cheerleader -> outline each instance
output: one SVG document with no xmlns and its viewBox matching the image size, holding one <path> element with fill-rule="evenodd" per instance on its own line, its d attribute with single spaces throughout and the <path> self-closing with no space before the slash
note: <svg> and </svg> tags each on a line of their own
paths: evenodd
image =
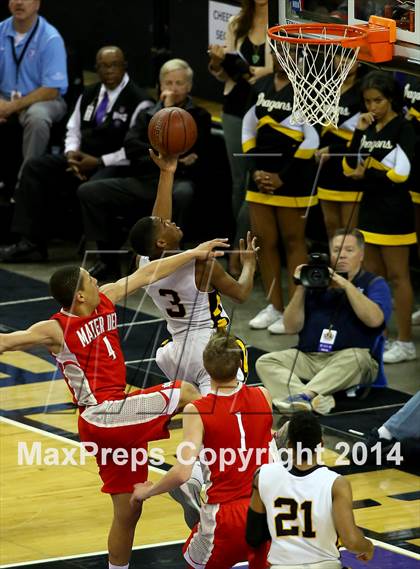
<svg viewBox="0 0 420 569">
<path fill-rule="evenodd" d="M 261 249 L 259 256 L 259 262 L 264 287 L 269 304 L 249 322 L 250 327 L 256 329 L 268 328 L 270 333 L 279 334 L 284 333 L 283 316 L 284 303 L 281 285 L 281 262 L 279 250 L 279 242 L 281 236 L 285 249 L 288 272 L 289 299 L 294 291 L 293 273 L 296 266 L 307 262 L 307 252 L 305 240 L 305 209 L 318 203 L 316 198 L 310 196 L 315 176 L 315 165 L 314 154 L 319 145 L 319 135 L 313 126 L 292 124 L 291 115 L 293 104 L 293 89 L 286 75 L 273 55 L 275 73 L 257 81 L 256 86 L 257 103 L 246 113 L 243 121 L 242 136 L 243 151 L 248 153 L 261 154 L 255 158 L 255 167 L 251 172 L 246 198 L 249 205 L 252 230 L 258 236 Z"/>
<path fill-rule="evenodd" d="M 386 277 L 394 289 L 398 339 L 384 355 L 384 363 L 396 363 L 415 359 L 416 355 L 415 347 L 411 339 L 411 313 L 413 302 L 413 292 L 410 280 L 409 267 L 409 246 L 417 242 L 414 227 L 413 205 L 410 197 L 408 180 L 414 155 L 415 136 L 413 128 L 401 113 L 402 107 L 402 99 L 398 84 L 391 75 L 383 72 L 373 71 L 364 78 L 361 87 L 362 95 L 367 112 L 360 115 L 349 150 L 350 155 L 343 159 L 344 174 L 359 183 L 363 193 L 360 207 L 358 227 L 364 234 L 366 244 L 365 265 L 367 270 Z M 355 152 L 358 156 L 352 156 Z"/>
<path fill-rule="evenodd" d="M 404 100 L 406 108 L 406 119 L 410 121 L 413 126 L 416 133 L 416 139 L 415 156 L 420 157 L 420 79 L 417 77 L 410 77 L 404 87 Z M 415 160 L 413 166 L 410 178 L 410 193 L 414 205 L 416 229 L 417 236 L 418 254 L 420 259 L 420 164 L 419 160 Z M 420 309 L 412 314 L 412 324 L 420 325 Z"/>
</svg>

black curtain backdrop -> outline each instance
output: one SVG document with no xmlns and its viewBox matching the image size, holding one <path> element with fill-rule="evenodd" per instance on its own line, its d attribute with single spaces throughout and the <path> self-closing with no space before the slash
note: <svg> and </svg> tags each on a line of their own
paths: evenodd
<svg viewBox="0 0 420 569">
<path fill-rule="evenodd" d="M 41 12 L 60 32 L 69 48 L 76 53 L 84 69 L 93 70 L 97 50 L 104 45 L 114 44 L 120 46 L 125 52 L 128 58 L 130 75 L 142 86 L 155 86 L 159 67 L 166 60 L 173 57 L 179 57 L 188 61 L 194 70 L 195 76 L 193 94 L 206 99 L 221 101 L 222 85 L 213 78 L 207 71 L 208 58 L 207 54 L 208 40 L 208 0 L 41 0 Z M 278 0 L 270 0 L 270 23 L 277 22 Z M 0 21 L 9 15 L 6 0 L 0 1 Z M 240 0 L 223 0 L 227 4 L 240 5 Z"/>
<path fill-rule="evenodd" d="M 173 57 L 180 57 L 187 60 L 195 71 L 194 94 L 201 97 L 217 100 L 221 99 L 221 85 L 207 73 L 208 15 L 208 0 L 42 0 L 40 13 L 59 30 L 68 46 L 78 54 L 84 69 L 93 70 L 97 50 L 104 45 L 113 44 L 120 46 L 126 53 L 129 64 L 130 75 L 142 86 L 155 86 L 159 66 L 166 60 Z M 6 0 L 0 1 L 0 20 L 7 18 L 9 14 Z M 240 1 L 228 0 L 229 4 L 239 5 Z"/>
</svg>

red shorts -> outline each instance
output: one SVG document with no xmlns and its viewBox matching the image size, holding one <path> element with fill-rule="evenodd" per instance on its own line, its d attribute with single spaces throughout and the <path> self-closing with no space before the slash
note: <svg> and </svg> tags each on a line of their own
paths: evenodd
<svg viewBox="0 0 420 569">
<path fill-rule="evenodd" d="M 245 538 L 247 514 L 250 499 L 246 498 L 223 504 L 205 504 L 201 506 L 200 521 L 193 529 L 183 549 L 184 557 L 190 567 L 197 569 L 229 569 L 241 561 L 252 560 L 250 567 L 267 567 L 265 562 L 269 547 L 262 552 L 253 550 L 248 545 Z M 261 562 L 255 566 L 255 555 L 261 556 Z"/>
<path fill-rule="evenodd" d="M 181 381 L 174 381 L 147 389 L 131 392 L 122 400 L 105 401 L 97 405 L 85 408 L 79 417 L 78 425 L 80 440 L 85 443 L 94 443 L 98 448 L 96 458 L 103 484 L 102 492 L 113 494 L 122 493 L 132 493 L 134 483 L 147 481 L 148 472 L 148 460 L 147 456 L 148 442 L 169 437 L 168 424 L 179 406 Z"/>
</svg>

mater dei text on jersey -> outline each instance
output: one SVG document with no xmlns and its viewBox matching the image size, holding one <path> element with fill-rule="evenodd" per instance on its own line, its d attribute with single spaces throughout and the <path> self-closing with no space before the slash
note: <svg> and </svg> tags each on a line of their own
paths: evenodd
<svg viewBox="0 0 420 569">
<path fill-rule="evenodd" d="M 117 329 L 117 317 L 115 312 L 104 316 L 100 316 L 82 325 L 80 329 L 76 332 L 79 339 L 83 347 L 85 347 L 91 343 L 95 339 L 103 333 Z"/>
</svg>

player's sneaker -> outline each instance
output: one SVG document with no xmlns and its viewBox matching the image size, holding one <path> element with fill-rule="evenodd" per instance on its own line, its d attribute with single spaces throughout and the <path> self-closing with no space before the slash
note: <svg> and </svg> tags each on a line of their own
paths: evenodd
<svg viewBox="0 0 420 569">
<path fill-rule="evenodd" d="M 332 395 L 328 395 L 324 396 L 324 395 L 319 394 L 313 398 L 311 402 L 312 409 L 318 414 L 325 415 L 329 413 L 335 406 L 335 400 Z"/>
<path fill-rule="evenodd" d="M 257 314 L 254 318 L 249 321 L 250 328 L 255 329 L 266 329 L 272 324 L 282 317 L 282 313 L 275 308 L 271 303 Z"/>
<path fill-rule="evenodd" d="M 417 310 L 417 311 L 413 313 L 411 317 L 411 321 L 413 325 L 420 325 L 420 310 Z"/>
<path fill-rule="evenodd" d="M 291 413 L 301 411 L 312 411 L 311 402 L 311 398 L 305 394 L 296 394 L 298 395 L 290 396 L 286 400 L 280 401 L 275 404 L 280 411 L 287 412 Z"/>
<path fill-rule="evenodd" d="M 365 440 L 365 444 L 368 450 L 367 457 L 364 454 L 364 450 L 363 445 L 358 445 L 353 448 L 351 455 L 353 461 L 358 461 L 357 464 L 361 464 L 364 460 L 368 464 L 375 464 L 379 458 L 381 464 L 386 464 L 386 457 L 393 447 L 397 440 L 393 438 L 389 439 L 381 438 L 377 428 L 373 428 L 367 435 Z M 377 450 L 372 450 L 379 442 L 380 444 Z"/>
<path fill-rule="evenodd" d="M 285 328 L 283 321 L 283 315 L 281 314 L 280 318 L 279 318 L 269 326 L 268 327 L 268 331 L 272 334 L 284 334 L 286 333 Z"/>
<path fill-rule="evenodd" d="M 404 362 L 409 361 L 416 359 L 416 350 L 415 346 L 413 342 L 407 342 L 395 341 L 390 349 L 384 353 L 383 358 L 383 362 L 388 364 Z"/>
<path fill-rule="evenodd" d="M 201 482 L 192 477 L 185 483 L 169 492 L 170 496 L 181 505 L 184 511 L 184 519 L 189 528 L 191 529 L 199 522 L 200 516 L 200 511 L 201 499 L 200 497 L 202 486 Z"/>
</svg>

